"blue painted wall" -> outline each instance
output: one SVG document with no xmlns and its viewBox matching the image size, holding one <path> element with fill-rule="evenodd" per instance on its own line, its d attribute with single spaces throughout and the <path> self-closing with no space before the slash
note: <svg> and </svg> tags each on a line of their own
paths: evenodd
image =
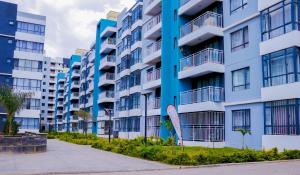
<svg viewBox="0 0 300 175">
<path fill-rule="evenodd" d="M 11 75 L 14 65 L 14 61 L 13 56 L 15 48 L 15 41 L 14 39 L 17 28 L 16 18 L 17 16 L 17 5 L 15 4 L 0 1 L 0 66 L 0 85 L 6 84 L 10 86 L 14 85 L 13 84 L 13 80 Z M 2 114 L 0 116 L 0 132 L 2 131 L 6 116 Z M 4 109 L 0 106 L 0 113 L 5 113 Z"/>
<path fill-rule="evenodd" d="M 260 19 L 259 14 L 257 11 L 257 1 L 249 1 L 247 7 L 242 10 L 232 14 L 230 14 L 230 1 L 223 1 L 224 19 L 225 28 L 252 15 L 254 17 L 225 31 L 224 35 L 225 71 L 225 94 L 226 102 L 230 103 L 233 102 L 237 102 L 241 103 L 247 101 L 252 101 L 259 100 L 261 96 L 262 78 L 262 60 L 259 54 L 259 45 L 261 40 Z M 251 115 L 251 136 L 247 135 L 245 138 L 245 142 L 246 146 L 256 149 L 261 149 L 261 137 L 264 133 L 264 121 L 263 104 L 256 102 L 257 103 L 230 106 L 226 106 L 226 112 L 225 129 L 226 137 L 225 135 L 226 146 L 242 148 L 242 137 L 240 133 L 232 131 L 232 110 L 250 109 Z M 246 67 L 250 67 L 250 88 L 245 90 L 237 91 L 232 92 L 232 71 Z M 231 52 L 231 33 L 244 27 L 248 25 L 249 37 L 249 45 L 248 47 L 235 52 Z"/>
</svg>

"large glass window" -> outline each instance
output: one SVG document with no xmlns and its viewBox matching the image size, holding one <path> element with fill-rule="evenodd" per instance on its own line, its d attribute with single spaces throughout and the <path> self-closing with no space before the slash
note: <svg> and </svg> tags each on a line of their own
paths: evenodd
<svg viewBox="0 0 300 175">
<path fill-rule="evenodd" d="M 127 118 L 121 118 L 118 123 L 119 123 L 119 128 L 115 128 L 120 132 L 140 132 L 140 117 L 129 117 Z"/>
<path fill-rule="evenodd" d="M 135 29 L 134 29 L 131 34 L 131 45 L 135 44 L 137 41 L 141 41 L 141 38 L 142 34 L 141 33 L 142 29 L 143 28 L 139 27 Z"/>
<path fill-rule="evenodd" d="M 278 85 L 291 83 L 300 81 L 299 80 L 300 71 L 299 68 L 299 48 L 290 48 L 283 50 L 269 54 L 263 56 L 263 71 L 264 87 L 274 86 Z"/>
<path fill-rule="evenodd" d="M 18 78 L 14 78 L 13 86 L 15 89 L 22 90 L 30 90 L 41 91 L 41 80 L 28 79 Z"/>
<path fill-rule="evenodd" d="M 33 42 L 29 41 L 17 40 L 16 43 L 16 50 L 21 51 L 27 52 L 42 53 L 44 52 L 44 44 L 42 43 Z"/>
<path fill-rule="evenodd" d="M 293 30 L 299 30 L 299 16 L 298 18 L 299 12 L 299 1 L 297 0 L 285 0 L 261 12 L 262 32 L 262 40 L 264 41 L 281 35 L 289 32 Z"/>
<path fill-rule="evenodd" d="M 233 13 L 239 11 L 243 9 L 247 6 L 248 2 L 248 0 L 230 0 L 230 12 Z"/>
<path fill-rule="evenodd" d="M 249 131 L 251 130 L 251 124 L 250 113 L 250 109 L 244 109 L 242 110 L 236 110 L 232 111 L 232 130 L 234 131 L 238 131 L 236 130 L 241 129 Z"/>
<path fill-rule="evenodd" d="M 24 22 L 18 21 L 17 26 L 17 31 L 22 32 L 24 32 L 34 34 L 40 35 L 44 36 L 45 34 L 45 25 L 36 24 Z"/>
<path fill-rule="evenodd" d="M 251 88 L 250 87 L 250 68 L 248 67 L 245 68 L 233 71 L 232 74 L 232 90 L 235 91 L 243 90 Z"/>
<path fill-rule="evenodd" d="M 137 21 L 141 19 L 142 19 L 142 11 L 143 7 L 141 5 L 132 10 L 132 24 L 133 24 Z"/>
<path fill-rule="evenodd" d="M 183 136 L 183 140 L 193 141 L 220 142 L 224 141 L 225 137 L 225 132 L 224 123 L 225 121 L 224 112 L 199 112 L 195 113 L 184 113 L 180 114 L 180 120 Z"/>
<path fill-rule="evenodd" d="M 21 118 L 17 117 L 16 119 L 15 117 L 15 121 L 20 124 L 20 128 L 18 129 L 24 129 L 35 130 L 39 129 L 39 119 L 37 118 Z"/>
<path fill-rule="evenodd" d="M 249 46 L 249 40 L 248 27 L 249 26 L 245 27 L 239 30 L 232 33 L 231 34 L 231 48 L 232 52 L 234 52 L 240 50 Z"/>
<path fill-rule="evenodd" d="M 14 69 L 19 70 L 35 72 L 42 72 L 42 61 L 27 60 L 23 59 L 15 59 L 14 62 Z"/>
<path fill-rule="evenodd" d="M 141 94 L 139 93 L 133 93 L 135 94 L 131 94 L 129 97 L 129 109 L 136 109 L 140 108 L 140 98 Z"/>
<path fill-rule="evenodd" d="M 293 99 L 291 100 L 286 100 L 269 102 L 265 103 L 265 134 L 268 135 L 300 135 L 299 114 L 299 106 L 300 103 L 299 99 Z"/>
<path fill-rule="evenodd" d="M 133 72 L 130 74 L 130 80 L 129 85 L 130 87 L 139 86 L 141 83 L 141 72 L 142 71 L 138 70 Z"/>
<path fill-rule="evenodd" d="M 38 99 L 26 99 L 22 108 L 24 109 L 31 110 L 40 110 L 40 100 Z"/>
<path fill-rule="evenodd" d="M 131 54 L 131 58 L 130 65 L 132 66 L 136 64 L 141 62 L 141 48 L 139 48 L 135 49 L 134 52 L 133 50 Z"/>
</svg>

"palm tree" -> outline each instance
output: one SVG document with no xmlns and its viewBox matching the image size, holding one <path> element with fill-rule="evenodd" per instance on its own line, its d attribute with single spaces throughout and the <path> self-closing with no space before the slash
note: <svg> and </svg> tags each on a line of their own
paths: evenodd
<svg viewBox="0 0 300 175">
<path fill-rule="evenodd" d="M 87 127 L 88 119 L 92 118 L 91 117 L 90 113 L 84 110 L 80 110 L 75 112 L 75 116 L 79 117 L 83 119 L 83 135 L 84 133 L 86 137 L 87 133 Z"/>
<path fill-rule="evenodd" d="M 3 107 L 7 114 L 8 133 L 8 135 L 13 135 L 13 129 L 14 117 L 16 113 L 20 111 L 23 106 L 27 97 L 28 99 L 31 95 L 30 93 L 16 92 L 10 87 L 8 86 L 1 86 L 0 89 L 0 105 Z"/>
<path fill-rule="evenodd" d="M 247 134 L 251 135 L 251 131 L 246 129 L 241 128 L 237 128 L 239 129 L 235 130 L 241 133 L 243 137 L 242 144 L 242 149 L 244 149 L 245 145 L 245 135 Z"/>
</svg>

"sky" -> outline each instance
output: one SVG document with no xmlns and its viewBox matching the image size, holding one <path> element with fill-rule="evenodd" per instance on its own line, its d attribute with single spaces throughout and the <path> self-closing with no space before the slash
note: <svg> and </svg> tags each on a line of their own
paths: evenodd
<svg viewBox="0 0 300 175">
<path fill-rule="evenodd" d="M 77 48 L 88 49 L 91 44 L 95 39 L 96 31 L 96 25 L 100 18 L 105 18 L 108 11 L 112 10 L 120 12 L 126 7 L 130 8 L 134 4 L 135 0 L 7 0 L 13 2 L 18 3 L 18 10 L 46 16 L 47 20 L 46 27 L 46 33 L 45 44 L 46 56 L 53 57 L 64 57 L 69 58 Z"/>
</svg>

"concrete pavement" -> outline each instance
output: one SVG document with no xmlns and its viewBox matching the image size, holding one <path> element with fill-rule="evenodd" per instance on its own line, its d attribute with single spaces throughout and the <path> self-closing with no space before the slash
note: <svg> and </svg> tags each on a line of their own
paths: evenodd
<svg viewBox="0 0 300 175">
<path fill-rule="evenodd" d="M 97 175 L 168 175 L 218 175 L 300 175 L 300 160 L 276 162 L 266 162 L 242 164 L 195 167 L 185 167 L 181 168 L 176 166 L 171 166 L 158 163 L 125 156 L 90 148 L 89 146 L 76 145 L 56 140 L 48 140 L 48 150 L 46 153 L 32 154 L 23 154 L 19 155 L 13 154 L 0 154 L 0 175 L 17 175 L 40 174 L 53 174 L 68 175 L 72 174 Z"/>
</svg>

